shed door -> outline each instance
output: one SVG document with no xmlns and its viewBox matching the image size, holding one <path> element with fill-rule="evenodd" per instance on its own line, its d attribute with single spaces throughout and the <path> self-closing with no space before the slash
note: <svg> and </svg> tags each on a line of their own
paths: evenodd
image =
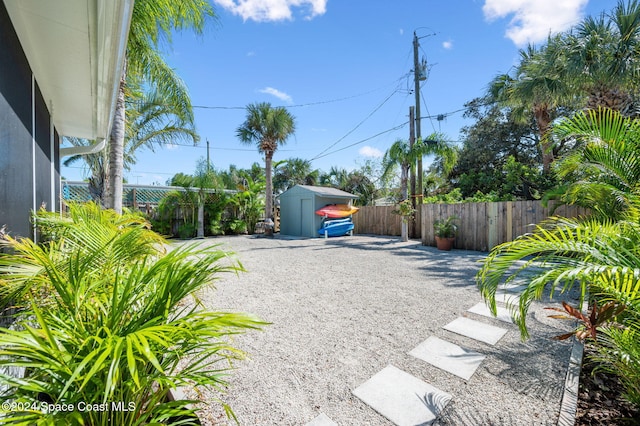
<svg viewBox="0 0 640 426">
<path fill-rule="evenodd" d="M 304 236 L 310 237 L 314 236 L 313 232 L 314 232 L 313 228 L 314 212 L 312 206 L 312 199 L 301 199 L 301 204 L 300 215 L 301 213 L 300 221 L 301 231 L 299 235 Z"/>
</svg>

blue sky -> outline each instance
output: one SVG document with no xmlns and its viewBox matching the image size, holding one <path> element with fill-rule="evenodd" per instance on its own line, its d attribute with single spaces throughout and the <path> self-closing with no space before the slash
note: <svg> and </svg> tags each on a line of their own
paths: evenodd
<svg viewBox="0 0 640 426">
<path fill-rule="evenodd" d="M 244 107 L 251 103 L 264 101 L 287 108 L 296 119 L 296 133 L 275 153 L 274 160 L 296 157 L 312 160 L 312 167 L 327 171 L 333 166 L 351 169 L 358 168 L 368 160 L 378 160 L 397 138 L 409 139 L 408 108 L 416 103 L 413 89 L 413 32 L 420 37 L 419 56 L 428 60 L 429 78 L 421 84 L 421 115 L 435 117 L 422 119 L 423 137 L 434 131 L 442 132 L 452 141 L 459 140 L 461 127 L 472 123 L 461 118 L 464 103 L 483 94 L 490 80 L 499 73 L 507 72 L 518 60 L 518 50 L 529 42 L 542 43 L 550 33 L 566 30 L 586 15 L 612 10 L 617 0 L 404 0 L 400 2 L 372 0 L 216 0 L 212 2 L 219 18 L 201 36 L 185 33 L 176 35 L 165 56 L 189 87 L 195 109 L 197 130 L 202 139 L 198 146 L 171 146 L 138 153 L 138 163 L 125 176 L 130 183 L 162 184 L 177 172 L 193 173 L 199 159 L 206 157 L 206 139 L 210 142 L 210 159 L 216 169 L 227 169 L 231 163 L 243 169 L 263 160 L 255 147 L 240 144 L 234 133 L 246 118 Z M 62 169 L 63 176 L 71 180 L 81 180 L 86 172 L 76 166 Z"/>
</svg>

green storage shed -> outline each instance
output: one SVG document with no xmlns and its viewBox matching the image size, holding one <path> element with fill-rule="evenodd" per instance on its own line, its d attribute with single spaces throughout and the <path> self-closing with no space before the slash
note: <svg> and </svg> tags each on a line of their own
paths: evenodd
<svg viewBox="0 0 640 426">
<path fill-rule="evenodd" d="M 321 227 L 323 219 L 321 216 L 315 214 L 315 211 L 329 204 L 351 204 L 353 200 L 357 198 L 355 195 L 335 188 L 304 185 L 296 185 L 279 195 L 280 207 L 280 233 L 283 235 L 307 237 L 322 237 L 316 232 Z"/>
</svg>

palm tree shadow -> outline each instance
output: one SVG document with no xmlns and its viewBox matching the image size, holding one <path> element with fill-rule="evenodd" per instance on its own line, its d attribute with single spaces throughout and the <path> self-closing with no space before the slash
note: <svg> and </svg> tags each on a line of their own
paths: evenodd
<svg viewBox="0 0 640 426">
<path fill-rule="evenodd" d="M 491 418 L 489 415 L 478 410 L 469 410 L 468 407 L 458 407 L 454 401 L 451 401 L 438 415 L 436 419 L 429 424 L 432 426 L 445 426 L 470 425 L 479 426 L 483 425 L 500 426 L 511 426 L 519 423 L 507 412 L 502 419 Z"/>
<path fill-rule="evenodd" d="M 413 426 L 429 426 L 434 424 L 438 417 L 440 412 L 444 409 L 451 400 L 452 399 L 451 395 L 440 393 L 436 393 L 430 392 L 423 395 L 415 394 L 422 404 L 432 413 L 436 414 L 436 420 L 420 423 Z"/>
</svg>

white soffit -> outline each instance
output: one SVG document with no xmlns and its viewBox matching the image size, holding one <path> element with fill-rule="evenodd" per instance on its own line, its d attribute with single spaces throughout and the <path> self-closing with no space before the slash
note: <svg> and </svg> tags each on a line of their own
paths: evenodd
<svg viewBox="0 0 640 426">
<path fill-rule="evenodd" d="M 54 124 L 61 135 L 94 139 L 107 137 L 109 133 L 126 46 L 133 4 L 133 0 L 4 0 L 5 5 L 48 108 L 52 110 Z"/>
</svg>

